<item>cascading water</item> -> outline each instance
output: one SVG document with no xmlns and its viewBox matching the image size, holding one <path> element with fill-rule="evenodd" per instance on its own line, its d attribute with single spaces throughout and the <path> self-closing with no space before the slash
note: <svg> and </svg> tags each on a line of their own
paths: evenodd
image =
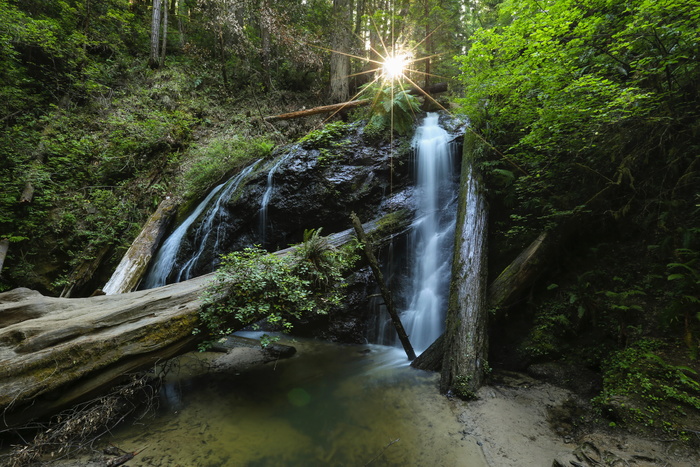
<svg viewBox="0 0 700 467">
<path fill-rule="evenodd" d="M 274 185 L 273 184 L 273 179 L 274 175 L 282 163 L 289 157 L 291 153 L 288 154 L 279 158 L 273 165 L 268 173 L 266 188 L 262 198 L 260 208 L 258 212 L 259 222 L 259 227 L 260 243 L 264 246 L 266 245 L 267 225 L 267 214 L 268 206 L 272 193 Z"/>
<path fill-rule="evenodd" d="M 238 188 L 240 184 L 256 167 L 258 160 L 224 183 L 216 186 L 187 218 L 165 241 L 152 261 L 151 265 L 141 287 L 143 289 L 148 289 L 166 285 L 166 283 L 178 282 L 192 278 L 192 271 L 198 264 L 205 249 L 210 248 L 216 251 L 223 235 L 222 229 L 225 228 L 225 219 L 229 214 L 221 207 Z M 192 226 L 201 216 L 202 220 L 197 227 L 192 244 L 193 253 L 184 264 L 178 265 L 176 260 L 186 237 Z"/>
<path fill-rule="evenodd" d="M 422 124 L 417 130 L 413 142 L 415 152 L 416 194 L 416 217 L 409 235 L 407 248 L 409 275 L 405 279 L 401 288 L 405 295 L 399 302 L 404 301 L 404 309 L 401 314 L 402 323 L 416 352 L 421 353 L 444 331 L 445 312 L 450 281 L 451 265 L 456 217 L 456 203 L 458 187 L 458 171 L 455 166 L 454 149 L 448 133 L 438 124 L 438 114 L 429 113 Z M 381 344 L 394 344 L 396 333 L 381 328 L 379 334 Z M 384 319 L 382 327 L 388 328 L 392 324 Z"/>
</svg>

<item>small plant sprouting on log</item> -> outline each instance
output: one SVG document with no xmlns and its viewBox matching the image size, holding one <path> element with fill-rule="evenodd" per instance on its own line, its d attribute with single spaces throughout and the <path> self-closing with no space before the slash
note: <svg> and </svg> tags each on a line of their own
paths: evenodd
<svg viewBox="0 0 700 467">
<path fill-rule="evenodd" d="M 326 238 L 319 236 L 320 230 L 305 231 L 304 242 L 287 255 L 276 255 L 256 246 L 222 256 L 222 262 L 215 275 L 215 279 L 205 292 L 204 305 L 200 313 L 200 320 L 204 329 L 196 329 L 195 333 L 207 331 L 209 339 L 200 346 L 203 351 L 214 341 L 230 334 L 236 329 L 265 320 L 273 331 L 289 332 L 293 327 L 293 321 L 300 319 L 307 313 L 325 314 L 342 300 L 343 273 L 351 268 L 357 258 L 353 247 L 338 249 L 331 245 Z M 262 341 L 263 345 L 275 341 L 266 336 Z"/>
</svg>

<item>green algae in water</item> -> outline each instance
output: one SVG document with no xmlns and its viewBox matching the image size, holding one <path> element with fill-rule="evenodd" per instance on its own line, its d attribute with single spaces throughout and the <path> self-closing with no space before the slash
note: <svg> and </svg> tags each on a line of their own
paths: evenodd
<svg viewBox="0 0 700 467">
<path fill-rule="evenodd" d="M 231 371 L 179 376 L 164 387 L 160 411 L 155 417 L 117 431 L 110 442 L 128 451 L 147 448 L 130 462 L 129 466 L 363 466 L 368 464 L 380 466 L 485 466 L 478 448 L 472 441 L 459 435 L 462 428 L 449 408 L 449 402 L 436 392 L 437 376 L 407 367 L 405 357 L 396 349 L 378 346 L 342 346 L 318 342 L 294 343 L 299 350 L 293 358 L 260 365 L 244 371 Z"/>
</svg>

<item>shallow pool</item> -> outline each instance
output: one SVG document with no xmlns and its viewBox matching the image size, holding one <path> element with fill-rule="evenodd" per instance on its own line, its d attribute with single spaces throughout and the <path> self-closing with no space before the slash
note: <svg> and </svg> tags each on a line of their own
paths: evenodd
<svg viewBox="0 0 700 467">
<path fill-rule="evenodd" d="M 160 406 L 154 418 L 146 418 L 117 430 L 109 441 L 127 451 L 143 451 L 130 462 L 128 466 L 211 466 L 463 466 L 476 467 L 485 465 L 481 451 L 472 439 L 463 435 L 464 427 L 458 423 L 449 401 L 437 393 L 437 375 L 407 367 L 405 355 L 395 348 L 379 346 L 346 346 L 313 341 L 291 342 L 299 350 L 293 358 L 271 362 L 244 370 L 228 365 L 223 370 L 219 364 L 216 371 L 207 371 L 220 354 L 192 354 L 181 357 L 178 371 L 171 372 L 161 394 Z"/>
</svg>

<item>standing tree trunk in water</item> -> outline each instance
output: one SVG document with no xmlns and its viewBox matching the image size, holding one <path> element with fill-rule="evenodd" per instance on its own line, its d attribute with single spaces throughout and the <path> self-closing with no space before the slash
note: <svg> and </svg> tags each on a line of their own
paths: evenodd
<svg viewBox="0 0 700 467">
<path fill-rule="evenodd" d="M 333 19 L 335 23 L 335 30 L 332 40 L 332 47 L 330 67 L 331 78 L 331 92 L 330 99 L 334 102 L 344 102 L 348 100 L 349 96 L 350 59 L 348 55 L 352 43 L 351 28 L 352 0 L 333 0 Z"/>
<path fill-rule="evenodd" d="M 153 0 L 152 13 L 152 17 L 151 38 L 150 45 L 149 66 L 156 69 L 160 63 L 159 48 L 161 13 L 162 0 Z"/>
<path fill-rule="evenodd" d="M 469 158 L 470 145 L 465 143 L 465 155 L 463 159 L 456 234 L 451 283 L 444 338 L 444 352 L 441 375 L 440 388 L 443 393 L 450 391 L 465 399 L 474 397 L 475 391 L 482 385 L 487 367 L 488 342 L 487 331 L 486 283 L 487 277 L 486 250 L 487 209 L 481 186 L 481 180 L 473 170 Z"/>
</svg>

